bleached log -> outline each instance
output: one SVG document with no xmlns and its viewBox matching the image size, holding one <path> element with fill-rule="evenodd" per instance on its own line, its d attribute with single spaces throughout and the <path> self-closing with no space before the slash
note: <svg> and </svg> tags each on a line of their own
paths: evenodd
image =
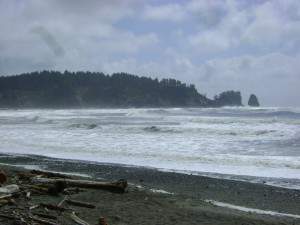
<svg viewBox="0 0 300 225">
<path fill-rule="evenodd" d="M 72 199 L 67 199 L 66 202 L 71 205 L 82 207 L 91 208 L 95 208 L 96 206 L 90 203 L 80 201 L 70 200 Z"/>
<path fill-rule="evenodd" d="M 56 205 L 59 207 L 61 207 L 65 201 L 66 201 L 68 197 L 66 196 Z"/>
<path fill-rule="evenodd" d="M 86 180 L 65 179 L 63 179 L 59 178 L 55 179 L 36 177 L 34 177 L 30 180 L 34 183 L 45 184 L 54 184 L 58 182 L 64 182 L 67 187 L 71 187 L 88 188 L 106 190 L 113 192 L 123 193 L 126 191 L 127 185 L 127 181 L 123 180 L 122 180 L 115 182 L 102 182 Z"/>
<path fill-rule="evenodd" d="M 32 220 L 37 222 L 41 224 L 50 225 L 59 225 L 57 224 L 59 223 L 50 221 L 43 219 L 42 219 L 32 216 L 28 217 Z"/>
<path fill-rule="evenodd" d="M 57 217 L 52 215 L 40 213 L 35 212 L 31 214 L 33 214 L 33 215 L 44 218 L 53 220 L 57 220 Z"/>
<path fill-rule="evenodd" d="M 39 170 L 31 170 L 30 173 L 36 175 L 40 175 L 50 178 L 70 178 L 70 176 L 56 172 L 43 171 Z"/>
<path fill-rule="evenodd" d="M 90 224 L 78 217 L 75 213 L 76 212 L 72 212 L 70 215 L 71 219 L 78 224 L 83 225 L 90 225 Z"/>
<path fill-rule="evenodd" d="M 49 204 L 41 203 L 40 206 L 44 207 L 50 210 L 54 210 L 63 212 L 64 211 L 68 210 L 68 209 L 63 207 L 51 204 Z"/>
<path fill-rule="evenodd" d="M 8 195 L 4 195 L 0 196 L 0 200 L 5 199 L 9 198 L 7 199 L 9 199 L 13 197 L 13 195 L 11 194 L 6 194 Z"/>
</svg>

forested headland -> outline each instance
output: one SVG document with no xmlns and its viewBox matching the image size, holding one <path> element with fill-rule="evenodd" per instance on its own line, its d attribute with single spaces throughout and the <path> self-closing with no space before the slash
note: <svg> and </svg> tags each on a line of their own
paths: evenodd
<svg viewBox="0 0 300 225">
<path fill-rule="evenodd" d="M 160 80 L 147 77 L 141 77 L 125 73 L 115 73 L 111 75 L 107 75 L 99 72 L 74 72 L 42 71 L 10 76 L 0 76 L 0 108 L 66 108 L 89 107 L 189 107 L 209 107 L 232 106 L 242 106 L 241 92 L 237 91 L 227 91 L 215 96 L 213 100 L 198 92 L 194 85 L 188 85 L 177 80 L 173 79 L 162 79 Z"/>
</svg>

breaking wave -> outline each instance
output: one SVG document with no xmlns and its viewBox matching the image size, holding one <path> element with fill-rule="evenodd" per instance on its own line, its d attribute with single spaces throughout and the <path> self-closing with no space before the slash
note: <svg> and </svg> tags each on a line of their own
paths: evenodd
<svg viewBox="0 0 300 225">
<path fill-rule="evenodd" d="M 145 113 L 161 115 L 178 115 L 211 116 L 218 116 L 239 117 L 274 117 L 291 118 L 300 119 L 300 109 L 296 108 L 284 110 L 282 110 L 279 108 L 261 108 L 239 107 L 224 107 L 222 108 L 184 108 L 162 109 L 150 109 L 145 111 Z"/>
<path fill-rule="evenodd" d="M 162 127 L 155 126 L 152 126 L 148 127 L 144 127 L 143 130 L 147 132 L 157 133 L 161 132 L 162 133 L 178 133 L 182 132 L 182 131 L 177 130 L 173 128 L 174 129 L 170 128 Z"/>
<path fill-rule="evenodd" d="M 73 128 L 89 129 L 93 129 L 97 127 L 97 124 L 88 124 L 82 123 L 84 124 L 72 124 L 68 127 Z"/>
<path fill-rule="evenodd" d="M 61 110 L 0 110 L 0 152 L 20 153 L 34 154 L 62 158 L 72 158 L 102 162 L 127 164 L 177 170 L 256 176 L 292 178 L 300 179 L 300 108 L 267 108 L 225 107 L 223 108 L 168 108 L 146 109 L 95 109 Z"/>
</svg>

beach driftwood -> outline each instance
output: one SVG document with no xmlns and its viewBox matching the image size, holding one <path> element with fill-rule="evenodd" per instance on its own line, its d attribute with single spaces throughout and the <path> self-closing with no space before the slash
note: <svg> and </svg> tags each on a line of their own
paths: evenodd
<svg viewBox="0 0 300 225">
<path fill-rule="evenodd" d="M 84 180 L 67 179 L 55 178 L 51 179 L 51 178 L 34 177 L 30 180 L 34 183 L 51 185 L 56 183 L 60 182 L 64 183 L 66 187 L 70 187 L 89 188 L 96 189 L 107 190 L 112 192 L 123 193 L 126 191 L 127 185 L 127 181 L 125 180 L 120 180 L 116 182 L 100 182 L 96 181 Z"/>
<path fill-rule="evenodd" d="M 100 217 L 99 220 L 99 221 L 98 225 L 108 225 L 106 222 L 105 218 L 104 217 Z"/>
<path fill-rule="evenodd" d="M 91 208 L 95 208 L 96 206 L 90 203 L 79 201 L 77 201 L 73 200 L 69 199 L 64 200 L 67 201 L 65 202 L 71 205 L 82 207 Z"/>
<path fill-rule="evenodd" d="M 66 196 L 57 204 L 58 208 L 59 206 L 60 208 L 67 199 L 67 196 Z"/>
<path fill-rule="evenodd" d="M 70 176 L 64 174 L 53 172 L 44 171 L 38 170 L 31 170 L 30 172 L 31 174 L 44 176 L 50 178 L 70 178 Z"/>
<path fill-rule="evenodd" d="M 11 198 L 14 196 L 11 194 L 6 194 L 8 195 L 4 195 L 0 196 L 0 200 L 5 199 Z"/>
<path fill-rule="evenodd" d="M 50 221 L 43 219 L 41 219 L 37 217 L 33 216 L 29 216 L 30 219 L 39 223 L 39 224 L 52 225 L 59 225 L 57 224 L 59 223 Z"/>
<path fill-rule="evenodd" d="M 81 192 L 85 191 L 77 187 L 68 187 L 70 188 L 66 188 L 63 190 L 63 194 L 68 195 L 76 194 L 80 192 Z"/>
<path fill-rule="evenodd" d="M 51 204 L 42 203 L 39 205 L 50 210 L 54 210 L 63 212 L 64 211 L 68 210 L 68 209 L 63 207 Z"/>
<path fill-rule="evenodd" d="M 8 220 L 14 224 L 31 225 L 35 224 L 44 225 L 62 225 L 60 221 L 65 219 L 72 220 L 74 224 L 83 225 L 90 225 L 85 219 L 75 212 L 74 208 L 79 211 L 81 206 L 90 209 L 96 209 L 96 205 L 92 204 L 92 202 L 81 201 L 76 197 L 70 196 L 83 191 L 88 193 L 88 189 L 103 190 L 118 193 L 125 193 L 128 185 L 126 180 L 121 180 L 114 182 L 105 182 L 96 180 L 84 179 L 79 179 L 75 176 L 67 176 L 63 174 L 36 170 L 31 171 L 19 172 L 15 172 L 14 177 L 10 178 L 5 186 L 0 185 L 0 206 L 2 211 L 0 213 L 0 224 L 4 221 Z M 61 200 L 57 204 L 53 204 L 53 201 L 46 201 L 53 195 L 62 197 Z M 105 218 L 101 217 L 98 222 L 99 225 L 107 225 Z M 45 202 L 43 198 L 41 203 L 40 201 L 40 196 L 44 196 L 47 195 Z M 67 214 L 71 218 L 64 218 Z M 71 207 L 76 206 L 78 207 L 71 208 Z"/>
<path fill-rule="evenodd" d="M 90 225 L 90 224 L 78 217 L 75 213 L 76 212 L 72 212 L 70 215 L 70 218 L 75 222 L 78 224 L 83 225 Z"/>
<path fill-rule="evenodd" d="M 9 220 L 14 220 L 17 219 L 13 216 L 4 214 L 0 214 L 0 217 L 2 218 L 11 219 Z"/>
<path fill-rule="evenodd" d="M 52 215 L 42 213 L 38 213 L 34 212 L 36 213 L 31 213 L 35 216 L 36 216 L 44 218 L 53 220 L 57 220 L 57 217 Z"/>
</svg>

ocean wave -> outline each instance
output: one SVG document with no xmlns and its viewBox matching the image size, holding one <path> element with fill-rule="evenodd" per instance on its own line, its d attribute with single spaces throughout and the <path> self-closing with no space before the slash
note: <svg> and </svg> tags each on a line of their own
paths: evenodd
<svg viewBox="0 0 300 225">
<path fill-rule="evenodd" d="M 162 130 L 156 126 L 150 126 L 152 127 L 147 127 L 143 128 L 144 131 L 153 132 L 158 132 Z"/>
<path fill-rule="evenodd" d="M 276 132 L 276 130 L 259 130 L 261 131 L 257 131 L 256 130 L 255 135 L 262 135 Z"/>
<path fill-rule="evenodd" d="M 148 127 L 144 127 L 143 130 L 147 132 L 151 132 L 156 133 L 156 132 L 167 133 L 178 133 L 182 132 L 173 128 L 169 128 L 154 126 L 150 126 Z"/>
<path fill-rule="evenodd" d="M 257 113 L 253 113 L 254 116 L 261 116 L 272 117 L 276 117 L 293 118 L 300 118 L 300 113 L 291 111 L 270 111 L 272 112 L 268 111 L 270 112 L 259 113 L 261 112 Z"/>
<path fill-rule="evenodd" d="M 29 153 L 65 158 L 72 158 L 119 163 L 126 163 L 137 165 L 196 171 L 214 172 L 231 174 L 265 175 L 270 176 L 300 178 L 300 119 L 296 119 L 300 113 L 299 109 L 277 108 L 240 108 L 229 107 L 225 108 L 177 108 L 137 109 L 53 110 L 34 110 L 0 111 L 0 151 L 4 152 Z"/>
<path fill-rule="evenodd" d="M 37 122 L 38 121 L 40 117 L 39 116 L 36 116 L 28 118 L 28 121 Z"/>
<path fill-rule="evenodd" d="M 89 129 L 93 129 L 97 127 L 99 125 L 95 124 L 88 124 L 84 123 L 80 124 L 80 123 L 78 124 L 72 124 L 68 127 L 70 128 L 74 128 Z"/>
<path fill-rule="evenodd" d="M 183 109 L 186 111 L 181 111 L 181 113 L 188 115 L 200 116 L 217 117 L 252 117 L 263 118 L 268 117 L 272 118 L 276 117 L 283 118 L 300 119 L 300 109 L 290 108 L 292 109 L 286 108 L 262 108 L 240 107 L 223 107 L 221 108 L 193 108 Z"/>
<path fill-rule="evenodd" d="M 144 112 L 147 114 L 154 114 L 163 115 L 167 115 L 171 114 L 170 110 L 164 109 L 149 109 Z"/>
</svg>

